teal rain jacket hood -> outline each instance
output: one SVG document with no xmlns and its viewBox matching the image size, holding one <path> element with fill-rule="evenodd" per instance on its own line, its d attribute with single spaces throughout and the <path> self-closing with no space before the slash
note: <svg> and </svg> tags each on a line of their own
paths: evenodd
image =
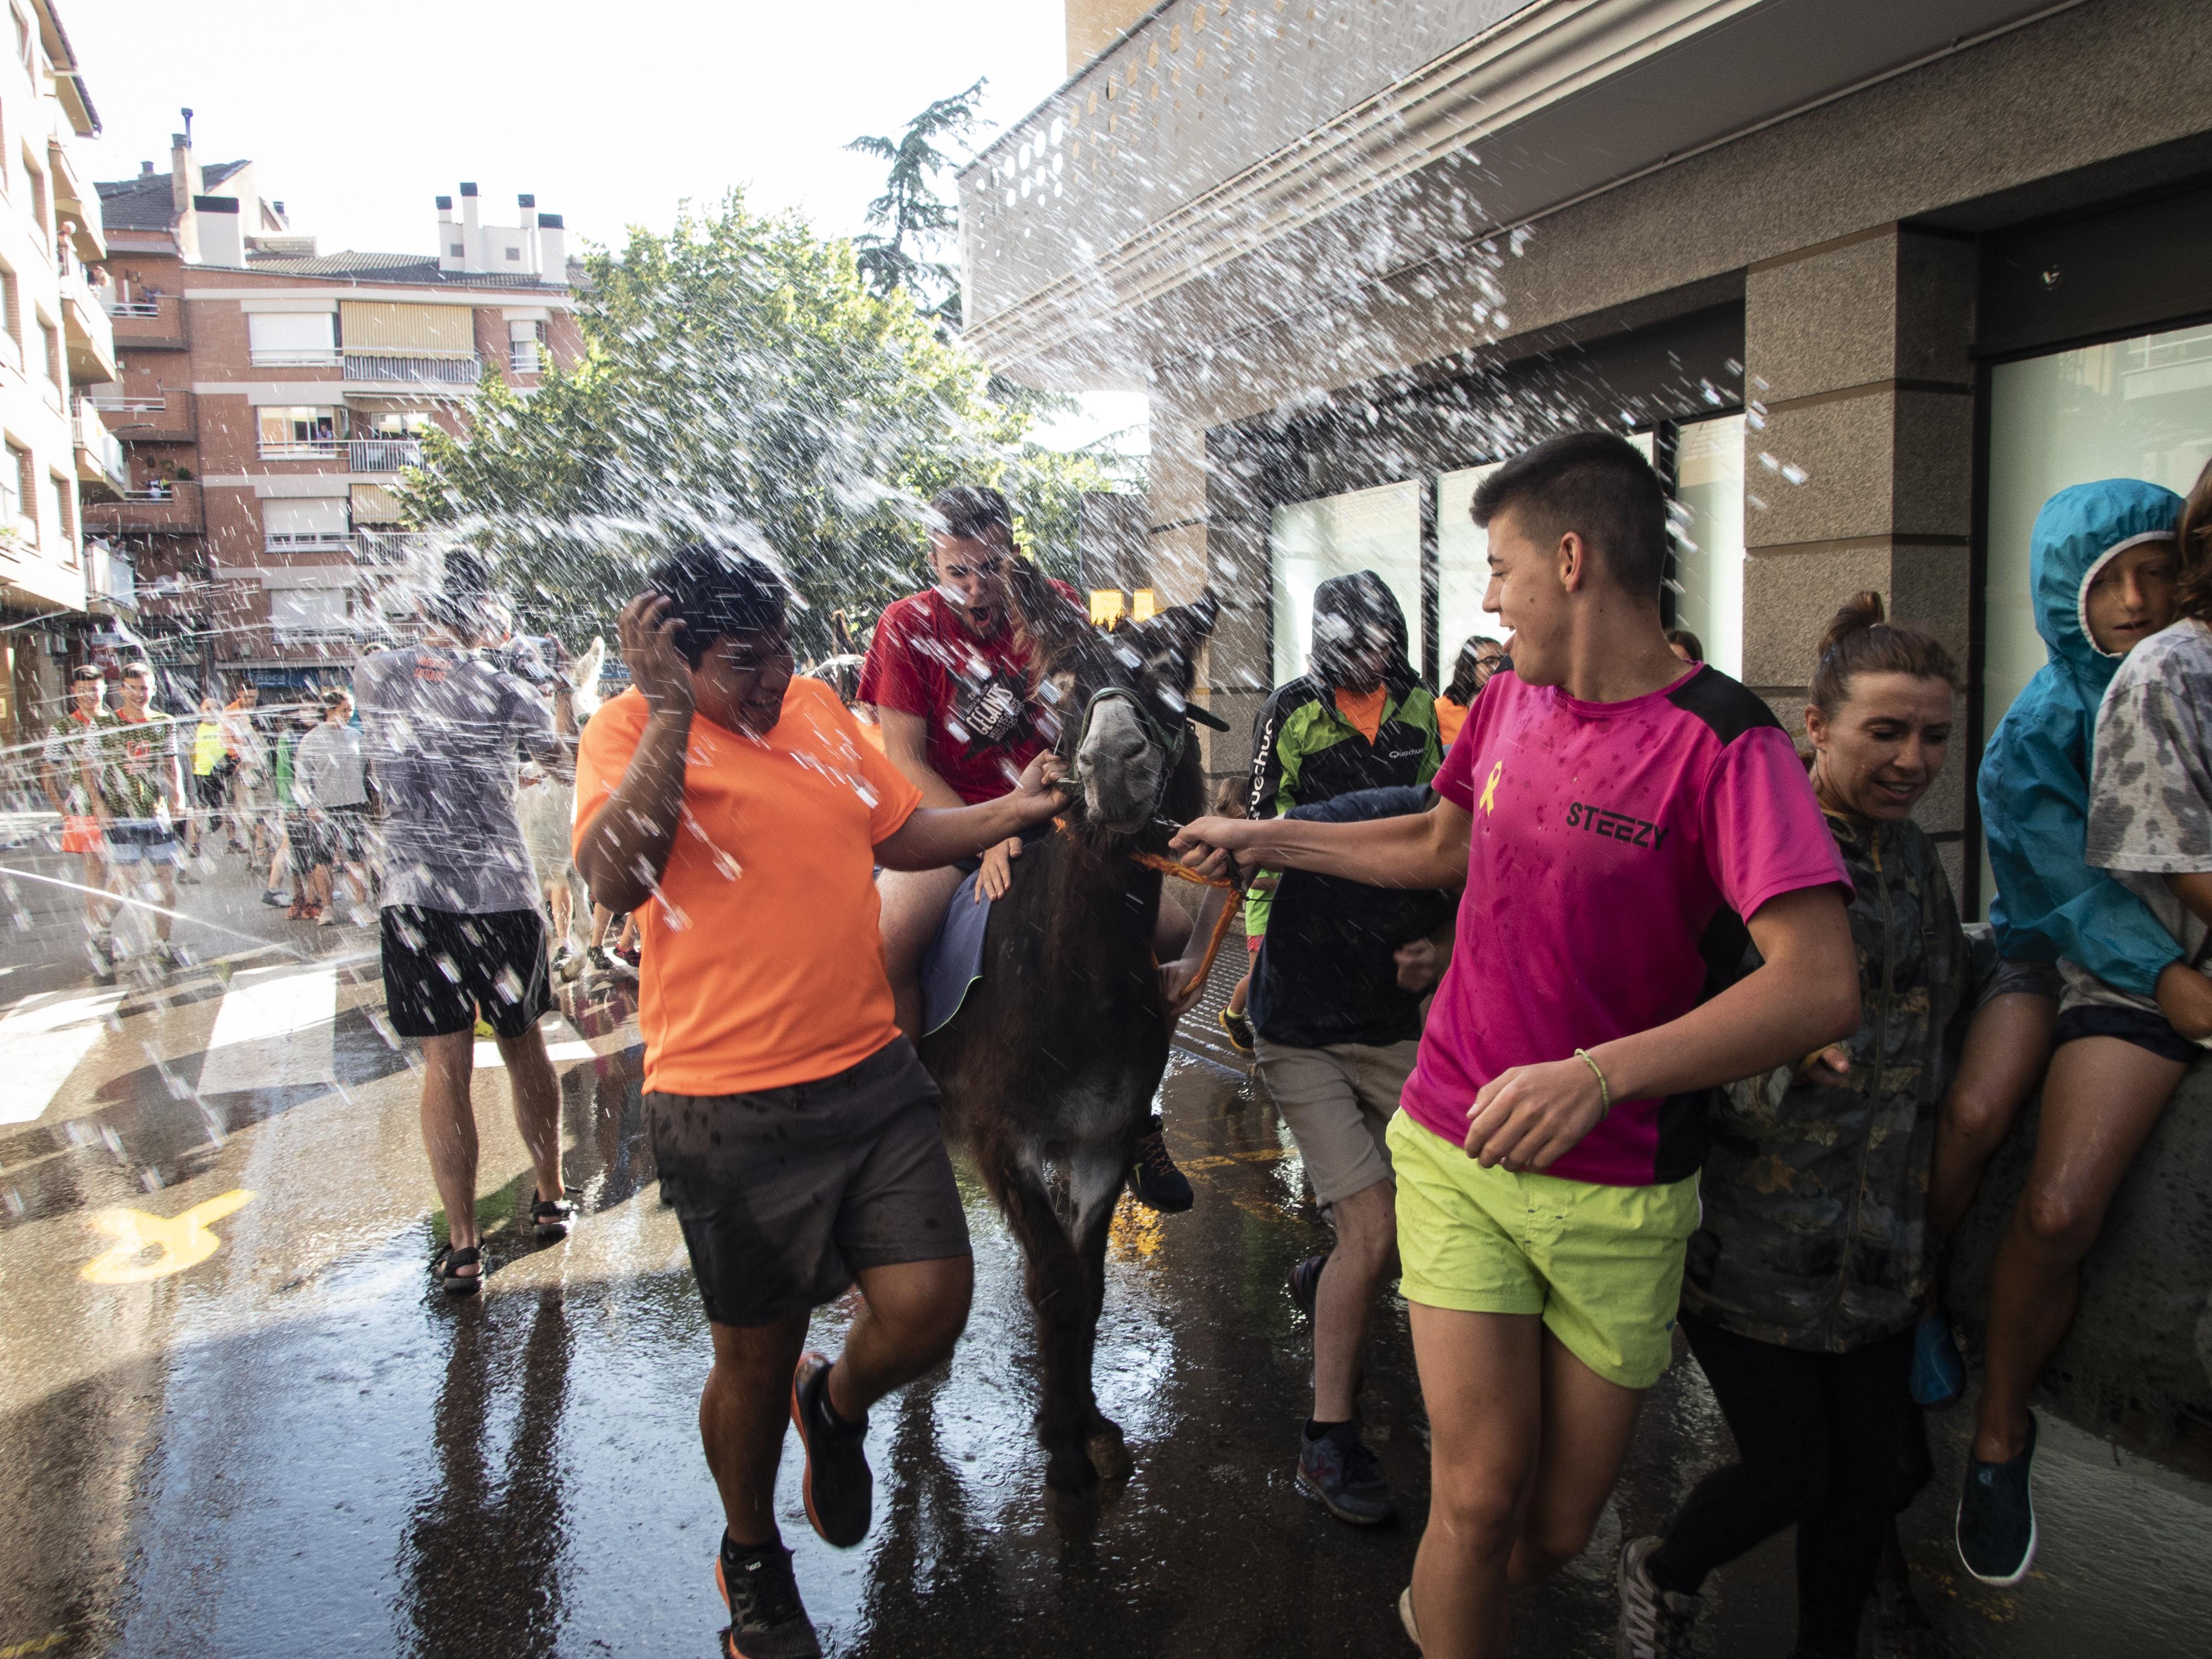
<svg viewBox="0 0 2212 1659">
<path fill-rule="evenodd" d="M 2137 542 L 2173 535 L 2183 502 L 2172 491 L 2140 480 L 2112 479 L 2063 489 L 2044 504 L 2032 532 L 2030 577 L 2039 630 L 2050 658 L 2007 711 L 1984 752 L 1977 789 L 1997 892 L 1990 912 L 2002 956 L 2013 960 L 2056 961 L 2062 956 L 2117 989 L 2150 998 L 2160 971 L 2180 954 L 2173 939 L 2137 898 L 2084 860 L 2093 737 L 2101 699 L 2122 659 L 2100 651 L 2088 635 L 2085 611 L 2088 584 L 2110 557 Z"/>
</svg>

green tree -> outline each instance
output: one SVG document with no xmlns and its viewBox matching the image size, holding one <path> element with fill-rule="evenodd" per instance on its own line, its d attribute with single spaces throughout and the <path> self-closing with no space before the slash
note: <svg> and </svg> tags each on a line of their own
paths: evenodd
<svg viewBox="0 0 2212 1659">
<path fill-rule="evenodd" d="M 1016 506 L 1018 538 L 1054 574 L 1073 574 L 1078 495 L 1105 483 L 1096 459 L 1045 451 L 1029 439 L 1034 412 L 993 396 L 988 369 L 919 310 L 908 290 L 870 291 L 849 243 L 818 240 L 797 216 L 756 216 L 733 191 L 710 214 L 685 213 L 667 236 L 634 228 L 622 252 L 592 255 L 577 303 L 586 349 L 574 368 L 552 369 L 527 398 L 488 378 L 465 437 L 428 436 L 422 466 L 399 484 L 411 522 L 444 530 L 483 550 L 532 622 L 574 637 L 606 633 L 651 560 L 678 538 L 702 538 L 745 547 L 778 565 L 801 599 L 793 630 L 804 653 L 829 651 L 832 610 L 872 620 L 886 603 L 918 586 L 927 498 L 957 481 L 996 484 Z"/>
<path fill-rule="evenodd" d="M 945 147 L 964 147 L 979 120 L 977 107 L 987 82 L 981 78 L 963 92 L 935 101 L 912 119 L 896 139 L 878 136 L 857 137 L 846 146 L 847 150 L 872 155 L 890 163 L 884 192 L 868 205 L 866 222 L 888 232 L 870 231 L 855 237 L 856 263 L 863 280 L 879 298 L 904 289 L 923 312 L 956 330 L 963 319 L 957 269 L 938 255 L 957 230 L 957 210 L 936 193 L 936 175 L 954 162 Z"/>
</svg>

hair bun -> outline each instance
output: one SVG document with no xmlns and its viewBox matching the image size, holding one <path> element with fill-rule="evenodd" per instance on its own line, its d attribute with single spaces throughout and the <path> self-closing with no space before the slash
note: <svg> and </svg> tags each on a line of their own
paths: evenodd
<svg viewBox="0 0 2212 1659">
<path fill-rule="evenodd" d="M 1825 656 L 1844 640 L 1856 634 L 1866 632 L 1884 621 L 1885 610 L 1881 596 L 1875 590 L 1863 590 L 1852 596 L 1838 610 L 1826 629 L 1820 642 L 1819 655 Z"/>
</svg>

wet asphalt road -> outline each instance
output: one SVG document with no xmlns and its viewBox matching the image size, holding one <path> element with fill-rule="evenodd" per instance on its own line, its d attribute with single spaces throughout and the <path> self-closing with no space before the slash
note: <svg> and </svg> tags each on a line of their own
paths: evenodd
<svg viewBox="0 0 2212 1659">
<path fill-rule="evenodd" d="M 413 1055 L 383 1036 L 373 931 L 305 928 L 258 906 L 234 860 L 184 898 L 201 968 L 100 993 L 78 963 L 67 901 L 17 883 L 0 928 L 0 1655 L 712 1655 L 721 1616 L 710 1572 L 720 1516 L 695 1436 L 706 1328 L 641 1136 L 635 1026 L 586 1007 L 550 1026 L 583 1224 L 567 1244 L 536 1249 L 506 1224 L 530 1179 L 495 1067 L 477 1074 L 491 1275 L 482 1297 L 454 1304 L 428 1287 L 435 1204 L 417 1137 Z M 1327 1241 L 1276 1114 L 1226 1052 L 1197 1038 L 1178 1054 L 1163 1093 L 1171 1144 L 1200 1192 L 1192 1213 L 1161 1218 L 1125 1202 L 1115 1225 L 1098 1358 L 1101 1403 L 1127 1432 L 1137 1472 L 1085 1517 L 1048 1514 L 1031 1432 L 1032 1354 L 1018 1255 L 978 1186 L 963 1176 L 979 1261 L 975 1313 L 951 1368 L 877 1408 L 868 1445 L 879 1479 L 875 1530 L 858 1550 L 831 1551 L 807 1530 L 787 1460 L 781 1505 L 803 1589 L 830 1651 L 850 1655 L 1411 1654 L 1394 1614 L 1425 1504 L 1425 1437 L 1401 1304 L 1383 1318 L 1362 1410 L 1409 1514 L 1396 1529 L 1355 1533 L 1299 1498 L 1290 1475 L 1310 1358 L 1284 1273 Z M 2212 1628 L 2212 1490 L 2051 1420 L 2038 1476 L 2045 1541 L 2037 1573 L 2016 1591 L 1987 1591 L 1957 1574 L 1947 1537 L 1966 1419 L 1956 1410 L 1936 1420 L 1939 1477 L 1906 1520 L 1920 1594 L 1958 1656 L 2202 1655 Z M 1548 1656 L 1612 1652 L 1611 1555 L 1623 1532 L 1651 1530 L 1729 1443 L 1695 1366 L 1685 1358 L 1651 1395 L 1632 1464 L 1588 1555 L 1516 1605 L 1517 1651 Z M 1705 1653 L 1781 1656 L 1791 1645 L 1789 1538 L 1717 1577 L 1699 1637 Z M 53 872 L 60 862 L 19 848 L 0 864 Z M 848 1310 L 826 1309 L 816 1340 L 834 1349 Z"/>
</svg>

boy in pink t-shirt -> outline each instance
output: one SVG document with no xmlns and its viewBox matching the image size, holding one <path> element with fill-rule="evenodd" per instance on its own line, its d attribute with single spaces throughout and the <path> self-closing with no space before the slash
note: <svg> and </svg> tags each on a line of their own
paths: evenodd
<svg viewBox="0 0 2212 1659">
<path fill-rule="evenodd" d="M 1685 666 L 1667 645 L 1657 601 L 1667 550 L 1664 495 L 1648 463 L 1617 436 L 1581 433 L 1552 440 L 1507 463 L 1477 491 L 1472 516 L 1490 532 L 1488 609 L 1515 631 L 1514 670 L 1491 679 L 1432 784 L 1440 803 L 1428 814 L 1357 824 L 1204 819 L 1182 832 L 1182 844 L 1233 854 L 1241 866 L 1297 867 L 1396 887 L 1465 884 L 1455 948 L 1391 1131 L 1403 1281 L 1432 1439 L 1432 1516 L 1400 1611 L 1429 1652 L 1503 1653 L 1507 1589 L 1539 1578 L 1582 1551 L 1612 1490 L 1645 1390 L 1667 1366 L 1687 1237 L 1696 1224 L 1704 1101 L 1711 1086 L 1808 1054 L 1857 1029 L 1857 970 L 1844 906 L 1846 877 L 1789 738 L 1761 700 L 1709 666 Z M 1730 984 L 1749 938 L 1764 964 Z"/>
</svg>

